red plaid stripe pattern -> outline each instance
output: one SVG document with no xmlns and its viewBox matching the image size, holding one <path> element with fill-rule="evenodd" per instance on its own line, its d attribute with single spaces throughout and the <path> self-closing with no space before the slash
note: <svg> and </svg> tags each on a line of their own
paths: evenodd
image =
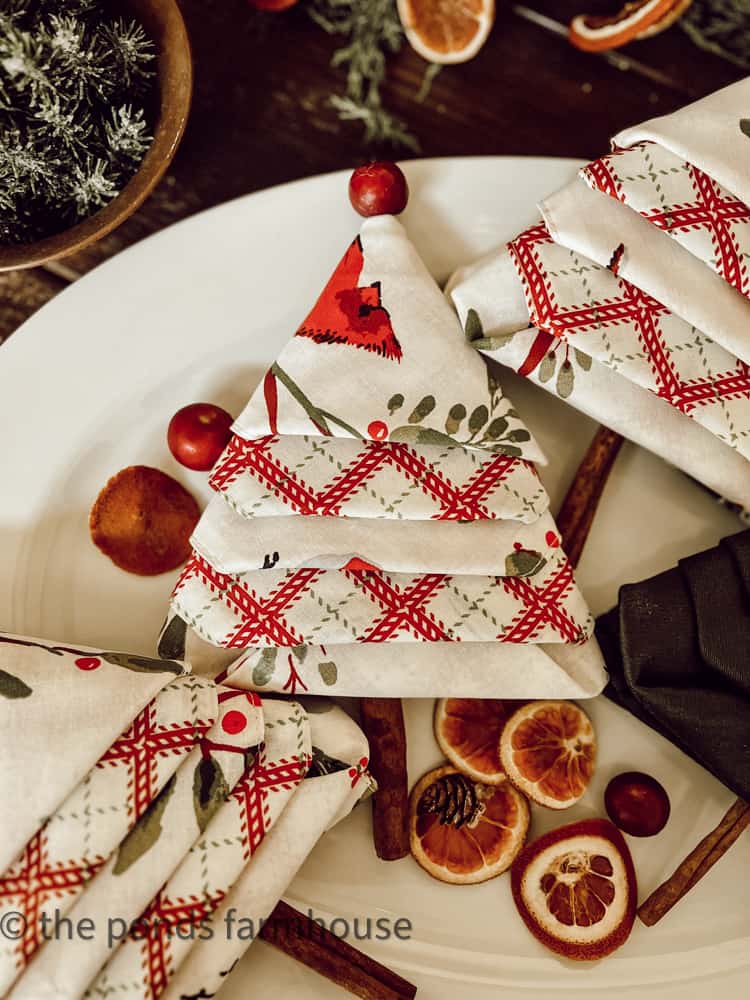
<svg viewBox="0 0 750 1000">
<path fill-rule="evenodd" d="M 623 328 L 632 332 L 649 365 L 653 383 L 646 386 L 683 413 L 693 415 L 697 409 L 737 399 L 750 400 L 750 368 L 720 349 L 720 355 L 734 364 L 732 368 L 701 378 L 685 378 L 678 367 L 685 359 L 664 334 L 664 320 L 674 318 L 662 304 L 623 279 L 611 276 L 616 295 L 567 305 L 560 305 L 556 286 L 561 274 L 548 269 L 539 251 L 554 244 L 544 222 L 527 230 L 508 245 L 524 286 L 531 321 L 541 329 L 572 345 L 578 344 L 587 353 L 592 353 L 590 344 L 581 342 L 581 333 L 598 333 L 612 327 L 617 349 L 622 353 L 630 348 Z M 570 272 L 574 270 L 573 258 L 569 251 L 559 250 L 569 256 Z M 604 270 L 589 262 L 589 270 L 594 272 Z M 600 359 L 614 367 L 618 366 L 600 355 Z M 580 299 L 586 300 L 586 293 L 582 287 Z"/>
<path fill-rule="evenodd" d="M 750 208 L 697 167 L 680 159 L 657 144 L 645 141 L 627 149 L 620 149 L 588 165 L 582 173 L 591 186 L 632 207 L 656 226 L 687 245 L 731 285 L 746 296 L 750 295 L 745 257 L 750 250 Z M 694 238 L 696 233 L 703 233 L 707 239 L 699 241 Z M 691 239 L 684 241 L 685 234 L 691 234 Z"/>
<path fill-rule="evenodd" d="M 224 898 L 231 885 L 186 896 L 170 896 L 168 882 L 140 917 L 129 937 L 129 946 L 136 945 L 140 950 L 143 994 L 151 1000 L 159 1000 L 175 970 L 171 945 L 176 929 L 199 928 Z M 310 755 L 269 761 L 262 745 L 241 780 L 232 791 L 227 808 L 237 805 L 237 833 L 241 842 L 242 860 L 247 862 L 260 845 L 272 823 L 270 797 L 275 791 L 295 789 L 310 767 Z"/>
<path fill-rule="evenodd" d="M 497 517 L 488 498 L 520 467 L 532 472 L 533 466 L 524 460 L 490 453 L 464 482 L 455 483 L 441 470 L 438 462 L 430 463 L 409 445 L 392 442 L 363 441 L 359 452 L 325 485 L 316 488 L 306 482 L 301 472 L 291 468 L 274 453 L 281 440 L 275 435 L 249 441 L 234 435 L 209 481 L 216 491 L 227 493 L 240 478 L 249 477 L 280 499 L 297 515 L 340 516 L 346 513 L 346 505 L 371 483 L 375 474 L 387 467 L 403 476 L 404 485 L 416 485 L 434 504 L 435 511 L 430 518 L 438 520 L 460 520 L 491 519 Z"/>
<path fill-rule="evenodd" d="M 578 641 L 590 633 L 590 616 L 564 556 L 559 549 L 524 586 L 512 586 L 505 577 L 438 574 L 393 574 L 367 569 L 262 571 L 233 575 L 219 573 L 201 556 L 194 554 L 183 573 L 173 595 L 173 608 L 214 644 L 230 648 L 269 646 L 291 647 L 320 643 L 345 643 L 493 641 L 510 628 L 510 636 L 503 641 L 530 642 Z M 544 595 L 557 594 L 561 607 L 555 610 Z M 540 606 L 549 607 L 546 614 L 539 613 Z M 535 620 L 535 627 L 519 624 Z"/>
<path fill-rule="evenodd" d="M 83 855 L 72 858 L 50 857 L 51 826 L 58 818 L 53 816 L 29 842 L 20 858 L 0 879 L 0 903 L 9 904 L 24 917 L 24 934 L 13 946 L 17 970 L 24 968 L 42 942 L 41 916 L 51 902 L 59 912 L 67 909 L 81 893 L 86 882 L 96 874 L 108 858 L 102 854 L 86 855 L 86 843 L 79 845 Z M 181 723 L 159 724 L 154 701 L 151 701 L 139 714 L 125 733 L 100 757 L 96 769 L 128 768 L 127 795 L 128 829 L 136 823 L 158 791 L 157 758 L 167 756 L 185 756 L 212 726 L 213 719 L 198 719 Z"/>
</svg>

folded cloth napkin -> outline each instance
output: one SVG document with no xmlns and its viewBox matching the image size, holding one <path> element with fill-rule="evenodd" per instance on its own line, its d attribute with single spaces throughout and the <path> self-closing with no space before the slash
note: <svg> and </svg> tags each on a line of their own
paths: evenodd
<svg viewBox="0 0 750 1000">
<path fill-rule="evenodd" d="M 743 363 L 695 328 L 617 273 L 555 240 L 546 223 L 539 223 L 525 231 L 507 245 L 526 299 L 525 328 L 530 323 L 573 350 L 580 351 L 666 401 L 677 410 L 689 416 L 746 458 L 750 457 L 750 378 Z M 539 364 L 551 365 L 549 354 L 539 343 Z M 568 356 L 559 369 L 571 374 L 574 363 Z M 516 332 L 519 328 L 514 322 L 515 329 L 496 328 L 499 334 Z M 574 373 L 574 379 L 586 377 L 585 369 Z M 593 196 L 584 185 L 580 185 L 583 195 Z M 537 359 L 530 358 L 527 368 Z"/>
<path fill-rule="evenodd" d="M 89 748 L 90 769 L 32 836 L 13 864 L 0 875 L 0 914 L 21 913 L 22 934 L 16 939 L 0 936 L 0 996 L 7 990 L 43 942 L 44 918 L 54 927 L 56 915 L 64 916 L 84 891 L 84 887 L 145 816 L 182 763 L 215 722 L 218 714 L 217 687 L 206 679 L 185 675 L 174 678 L 139 712 L 122 734 L 99 757 L 98 739 L 90 746 L 85 725 L 53 746 L 58 773 L 67 771 L 69 755 L 76 764 L 80 758 L 79 743 Z M 41 721 L 29 718 L 24 731 L 2 732 L 3 752 L 0 757 L 10 772 L 28 767 L 28 746 L 48 740 Z M 17 678 L 35 684 L 33 697 L 45 704 L 44 687 L 50 687 L 50 696 L 64 690 L 55 674 L 45 679 L 31 666 Z M 101 684 L 95 699 L 89 695 L 87 704 L 93 720 L 111 714 L 119 719 L 120 707 Z M 110 691 L 124 697 L 117 675 L 110 677 Z M 23 771 L 26 787 L 32 789 L 36 776 L 30 770 Z M 56 662 L 49 653 L 50 675 Z M 61 712 L 68 710 L 63 698 Z"/>
<path fill-rule="evenodd" d="M 597 630 L 612 678 L 606 694 L 682 749 L 744 799 L 750 799 L 750 668 L 746 657 L 750 635 L 750 532 L 746 531 L 722 540 L 717 547 L 679 561 L 678 567 L 640 583 L 621 587 L 618 607 L 598 619 Z"/>
<path fill-rule="evenodd" d="M 0 872 L 12 862 L 46 818 L 52 814 L 128 724 L 165 684 L 187 669 L 179 663 L 62 644 L 0 633 L 0 729 L 9 752 L 0 753 L 0 786 L 13 809 L 0 813 Z M 60 769 L 60 751 L 65 747 L 67 767 Z"/>
<path fill-rule="evenodd" d="M 547 333 L 530 328 L 509 337 L 501 334 L 477 341 L 477 347 L 484 354 L 514 370 L 547 391 L 561 396 L 577 409 L 675 466 L 740 508 L 750 511 L 750 479 L 745 458 L 736 450 L 718 439 L 701 425 L 689 420 L 663 400 L 576 349 L 569 351 L 564 343 Z M 481 293 L 483 300 L 502 306 L 496 287 Z M 470 290 L 473 279 L 468 279 L 461 292 L 468 291 L 477 306 L 476 286 Z M 459 292 L 456 288 L 456 301 L 460 308 Z"/>
<path fill-rule="evenodd" d="M 139 673 L 173 675 L 97 760 L 99 730 L 89 742 L 84 728 L 56 747 L 58 770 L 66 771 L 68 743 L 79 741 L 88 747 L 90 769 L 35 833 L 0 879 L 0 923 L 21 927 L 20 938 L 0 941 L 0 994 L 19 1000 L 63 1000 L 120 995 L 156 1000 L 183 966 L 220 984 L 227 970 L 221 941 L 216 951 L 204 947 L 213 929 L 217 934 L 227 913 L 252 916 L 257 929 L 323 832 L 345 815 L 368 787 L 366 740 L 356 724 L 327 700 L 311 705 L 312 717 L 297 701 L 272 699 L 183 672 L 180 665 L 161 660 L 159 672 L 147 658 L 129 657 L 127 666 Z M 55 670 L 39 671 L 34 655 L 24 665 L 19 654 L 1 680 L 8 701 L 50 704 L 54 691 L 65 691 Z M 13 740 L 2 755 L 11 772 L 29 760 L 27 747 L 45 738 L 29 712 L 25 729 L 15 724 Z M 112 692 L 122 695 L 117 672 L 94 692 L 86 691 L 87 710 L 97 717 L 112 709 Z M 62 649 L 14 636 L 5 643 L 16 651 L 43 650 L 53 664 Z M 116 655 L 122 671 L 123 654 L 98 654 L 76 669 L 94 673 Z M 301 800 L 270 849 L 263 849 L 270 833 L 299 796 Z M 228 933 L 228 948 L 239 956 L 247 946 L 247 938 Z M 64 651 L 83 660 L 80 648 Z"/>
<path fill-rule="evenodd" d="M 619 245 L 619 274 L 747 364 L 750 360 L 750 306 L 745 261 L 748 245 L 750 214 L 746 163 L 749 143 L 745 116 L 750 96 L 750 79 L 745 79 L 671 115 L 622 132 L 612 140 L 614 152 L 582 170 L 581 179 L 544 201 L 540 207 L 554 240 L 605 266 Z M 582 181 L 592 189 L 585 192 Z"/>
<path fill-rule="evenodd" d="M 120 945 L 84 994 L 87 1000 L 125 995 L 131 1000 L 157 1000 L 191 949 L 196 939 L 207 932 L 202 923 L 220 904 L 291 799 L 310 766 L 312 750 L 308 717 L 297 702 L 263 699 L 264 740 L 236 787 L 217 811 L 170 878 L 166 881 L 128 932 L 123 928 Z"/>
<path fill-rule="evenodd" d="M 214 996 L 238 960 L 250 946 L 278 901 L 323 833 L 347 815 L 355 804 L 373 786 L 366 770 L 369 751 L 363 733 L 342 710 L 327 703 L 318 703 L 310 714 L 313 761 L 307 775 L 275 824 L 253 855 L 232 889 L 204 924 L 211 929 L 196 941 L 162 995 L 165 1000 L 182 1000 L 186 997 Z"/>
<path fill-rule="evenodd" d="M 540 203 L 543 220 L 510 242 L 503 250 L 454 275 L 448 288 L 474 346 L 535 379 L 607 425 L 624 432 L 746 509 L 749 488 L 746 461 L 750 456 L 750 306 L 745 256 L 750 250 L 750 188 L 741 165 L 747 156 L 750 126 L 742 116 L 750 91 L 748 79 L 674 114 L 621 133 L 613 141 L 613 152 L 583 168 L 578 179 Z M 707 430 L 714 437 L 721 473 L 706 456 L 706 436 L 682 419 L 662 425 L 658 417 L 665 410 L 634 389 L 646 390 Z M 737 451 L 742 460 L 732 462 L 723 445 Z M 603 381 L 612 390 L 608 398 L 601 388 Z M 606 366 L 621 379 L 602 372 Z"/>
<path fill-rule="evenodd" d="M 501 388 L 494 367 L 485 363 L 467 342 L 453 312 L 396 220 L 381 217 L 367 220 L 313 308 L 252 395 L 210 480 L 217 493 L 193 533 L 193 556 L 177 582 L 160 649 L 198 650 L 202 672 L 216 674 L 246 651 L 250 659 L 261 650 L 343 646 L 342 687 L 362 696 L 383 688 L 380 672 L 391 683 L 394 671 L 364 647 L 392 642 L 431 645 L 436 671 L 421 653 L 422 695 L 441 693 L 452 669 L 464 696 L 503 695 L 511 658 L 499 651 L 501 644 L 545 646 L 515 662 L 533 664 L 533 679 L 549 676 L 538 692 L 551 697 L 559 687 L 585 692 L 546 651 L 547 644 L 582 644 L 589 694 L 604 684 L 603 670 L 589 671 L 599 655 L 587 606 L 577 587 L 533 464 L 542 454 Z M 414 677 L 404 663 L 404 679 L 387 690 L 393 697 L 413 687 Z M 460 642 L 483 647 L 448 653 L 444 646 Z M 333 685 L 328 668 L 312 684 Z M 296 690 L 293 670 L 283 691 Z M 259 674 L 253 669 L 244 675 L 248 684 Z M 462 658 L 468 669 L 453 670 Z"/>
<path fill-rule="evenodd" d="M 192 537 L 194 551 L 221 573 L 235 574 L 303 567 L 324 569 L 371 568 L 403 573 L 444 573 L 483 576 L 497 574 L 526 576 L 538 570 L 541 558 L 549 558 L 561 544 L 553 517 L 547 512 L 530 524 L 511 520 L 441 521 L 412 522 L 392 519 L 382 520 L 375 525 L 366 519 L 343 517 L 275 517 L 247 519 L 238 514 L 220 497 L 215 497 L 208 505 Z M 536 556 L 518 556 L 519 552 L 533 552 Z"/>
<path fill-rule="evenodd" d="M 337 438 L 269 435 L 249 442 L 235 434 L 209 481 L 239 513 L 249 518 L 294 515 L 345 516 L 351 518 L 389 518 L 411 520 L 467 520 L 499 518 L 531 522 L 547 509 L 549 500 L 531 461 L 505 454 L 465 448 L 448 443 L 436 450 L 434 446 Z M 455 406 L 449 429 L 467 417 L 462 404 Z M 501 416 L 492 431 L 503 428 Z"/>
<path fill-rule="evenodd" d="M 245 772 L 248 749 L 257 746 L 263 738 L 263 713 L 258 696 L 217 686 L 218 718 L 186 755 L 175 772 L 110 857 L 88 882 L 66 915 L 79 928 L 85 920 L 94 931 L 90 936 L 59 934 L 44 944 L 10 994 L 11 1000 L 78 1000 L 118 942 L 118 935 L 110 932 L 115 921 L 119 930 L 133 923 L 185 856 Z"/>
<path fill-rule="evenodd" d="M 554 240 L 589 261 L 607 267 L 614 255 L 618 263 L 618 272 L 623 279 L 660 303 L 671 315 L 678 316 L 689 327 L 694 327 L 713 343 L 721 345 L 732 357 L 750 358 L 750 346 L 746 331 L 750 315 L 750 302 L 726 278 L 671 238 L 658 224 L 659 218 L 647 219 L 618 200 L 591 186 L 591 172 L 544 199 L 539 206 L 548 229 Z M 717 221 L 721 221 L 721 208 L 715 207 Z M 669 343 L 669 331 L 664 336 L 665 345 Z M 680 281 L 674 282 L 674 274 L 680 274 Z"/>
</svg>

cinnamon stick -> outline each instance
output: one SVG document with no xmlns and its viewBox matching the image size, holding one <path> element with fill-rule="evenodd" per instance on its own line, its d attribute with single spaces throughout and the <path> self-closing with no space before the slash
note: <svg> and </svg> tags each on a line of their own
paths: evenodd
<svg viewBox="0 0 750 1000">
<path fill-rule="evenodd" d="M 373 835 L 376 853 L 382 860 L 396 860 L 406 856 L 409 852 L 408 817 L 408 786 L 406 760 L 406 738 L 402 706 L 400 699 L 363 698 L 360 702 L 362 727 L 370 745 L 370 758 L 369 769 L 378 786 L 372 800 Z"/>
<path fill-rule="evenodd" d="M 708 834 L 699 843 L 678 866 L 671 876 L 648 896 L 638 909 L 638 916 L 645 925 L 652 926 L 664 917 L 672 908 L 710 869 L 727 851 L 750 823 L 750 804 L 738 797 L 722 818 L 718 825 Z"/>
<path fill-rule="evenodd" d="M 606 483 L 623 441 L 622 436 L 604 426 L 599 426 L 578 468 L 557 516 L 556 521 L 561 536 L 562 546 L 570 562 L 574 567 L 578 564 Z"/>
<path fill-rule="evenodd" d="M 300 912 L 282 900 L 278 904 L 260 931 L 261 938 L 363 1000 L 411 1000 L 417 993 L 415 986 L 338 937 L 311 917 Z"/>
</svg>

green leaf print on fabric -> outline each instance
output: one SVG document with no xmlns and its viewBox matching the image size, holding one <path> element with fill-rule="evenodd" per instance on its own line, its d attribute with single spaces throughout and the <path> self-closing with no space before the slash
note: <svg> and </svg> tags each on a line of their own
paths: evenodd
<svg viewBox="0 0 750 1000">
<path fill-rule="evenodd" d="M 135 672 L 144 673 L 152 673 L 167 672 L 178 676 L 184 673 L 184 667 L 179 663 L 175 661 L 111 652 L 103 652 L 100 657 L 107 662 Z"/>
<path fill-rule="evenodd" d="M 162 831 L 161 822 L 168 802 L 174 791 L 177 776 L 173 774 L 158 796 L 151 802 L 129 834 L 124 838 L 119 848 L 113 870 L 113 875 L 120 875 L 126 871 L 156 843 Z"/>
<path fill-rule="evenodd" d="M 253 669 L 252 678 L 252 682 L 254 686 L 261 687 L 267 685 L 271 679 L 275 671 L 278 651 L 277 647 L 268 647 L 262 651 L 259 661 Z"/>
<path fill-rule="evenodd" d="M 484 338 L 484 332 L 482 323 L 478 314 L 474 308 L 470 308 L 467 313 L 464 326 L 466 340 L 471 344 Z"/>
<path fill-rule="evenodd" d="M 547 560 L 540 552 L 532 550 L 519 549 L 505 557 L 505 575 L 512 577 L 525 577 L 533 575 L 540 571 L 546 564 Z"/>
<path fill-rule="evenodd" d="M 322 680 L 328 686 L 334 686 L 337 680 L 337 665 L 332 661 L 318 663 L 318 670 Z"/>
<path fill-rule="evenodd" d="M 32 689 L 19 678 L 1 669 L 0 670 L 0 696 L 10 699 L 26 698 L 32 694 Z"/>
<path fill-rule="evenodd" d="M 229 794 L 230 790 L 219 763 L 210 754 L 201 759 L 195 770 L 193 784 L 193 795 L 195 815 L 200 832 L 203 833 L 209 821 L 219 807 L 226 799 Z"/>
<path fill-rule="evenodd" d="M 168 623 L 161 634 L 157 650 L 159 657 L 168 660 L 182 660 L 185 656 L 187 624 L 179 615 L 175 615 Z"/>
</svg>

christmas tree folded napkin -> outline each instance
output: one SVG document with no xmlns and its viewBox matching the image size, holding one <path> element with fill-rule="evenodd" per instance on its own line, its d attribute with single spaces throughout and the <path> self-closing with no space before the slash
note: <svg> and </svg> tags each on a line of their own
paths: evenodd
<svg viewBox="0 0 750 1000">
<path fill-rule="evenodd" d="M 329 703 L 319 704 L 312 718 L 296 701 L 269 699 L 184 672 L 182 664 L 2 635 L 0 657 L 3 667 L 0 706 L 9 725 L 0 759 L 8 789 L 22 773 L 31 803 L 25 825 L 37 824 L 0 875 L 0 922 L 21 931 L 0 941 L 0 994 L 19 1000 L 72 1000 L 119 995 L 154 1000 L 167 991 L 174 976 L 199 976 L 218 987 L 226 973 L 228 949 L 232 962 L 248 945 L 247 935 L 209 943 L 210 929 L 221 932 L 225 898 L 260 920 L 266 917 L 322 833 L 345 814 L 368 787 L 366 741 L 355 723 Z M 58 726 L 54 743 L 47 731 L 54 703 L 66 726 Z M 290 809 L 279 837 L 267 837 Z M 44 778 L 45 797 L 35 795 L 38 775 Z M 112 736 L 104 722 L 124 727 Z M 122 673 L 132 674 L 123 687 Z M 39 815 L 41 801 L 49 811 Z"/>
<path fill-rule="evenodd" d="M 586 166 L 577 180 L 539 204 L 543 219 L 495 253 L 453 275 L 448 289 L 475 347 L 553 391 L 602 422 L 639 442 L 746 509 L 750 493 L 747 461 L 750 457 L 750 301 L 745 256 L 750 249 L 750 190 L 741 166 L 750 148 L 743 111 L 750 93 L 750 81 L 743 81 L 677 113 L 624 132 L 614 138 L 612 153 Z"/>
<path fill-rule="evenodd" d="M 248 664 L 272 650 L 290 670 L 245 669 L 244 682 L 261 690 L 403 694 L 414 689 L 414 663 L 420 662 L 421 695 L 438 694 L 510 696 L 508 690 L 533 687 L 537 697 L 575 688 L 580 696 L 597 693 L 605 682 L 588 609 L 577 587 L 533 463 L 544 458 L 492 371 L 467 342 L 454 314 L 396 220 L 380 216 L 366 221 L 306 319 L 283 349 L 234 425 L 234 436 L 210 478 L 216 493 L 193 534 L 193 556 L 176 584 L 164 643 L 200 660 L 200 670 L 215 673 L 242 655 Z M 587 663 L 575 682 L 545 649 L 556 644 L 580 644 Z M 411 646 L 399 670 L 375 648 L 393 642 Z M 303 680 L 302 658 L 308 645 L 321 668 Z M 514 659 L 503 645 L 537 647 Z M 514 662 L 521 677 L 509 685 Z M 434 657 L 415 651 L 427 643 Z"/>
</svg>

